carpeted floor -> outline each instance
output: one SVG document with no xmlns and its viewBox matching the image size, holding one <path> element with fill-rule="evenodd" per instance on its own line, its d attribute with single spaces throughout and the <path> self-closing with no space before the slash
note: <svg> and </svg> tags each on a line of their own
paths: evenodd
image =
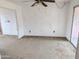
<svg viewBox="0 0 79 59">
<path fill-rule="evenodd" d="M 11 37 L 7 36 L 0 36 L 0 49 L 5 50 L 8 55 L 11 56 L 11 59 L 75 59 L 75 49 L 66 39 L 56 38 L 51 38 L 37 37 L 27 37 L 23 38 L 20 40 L 16 39 L 18 38 L 16 37 L 9 36 Z"/>
</svg>

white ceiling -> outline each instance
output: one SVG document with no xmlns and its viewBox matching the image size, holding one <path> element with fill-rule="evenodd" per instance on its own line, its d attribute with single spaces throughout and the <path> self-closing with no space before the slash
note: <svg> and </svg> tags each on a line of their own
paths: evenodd
<svg viewBox="0 0 79 59">
<path fill-rule="evenodd" d="M 26 6 L 26 4 L 29 4 L 27 3 L 32 4 L 36 1 L 34 0 L 7 0 L 5 1 L 9 1 L 17 4 L 22 6 Z M 66 2 L 67 3 L 71 1 L 72 0 L 55 0 L 56 2 L 59 6 L 64 5 L 63 1 L 64 2 Z"/>
<path fill-rule="evenodd" d="M 29 2 L 33 2 L 35 0 L 7 0 L 9 1 L 20 2 L 26 2 L 24 1 Z M 58 1 L 62 1 L 60 2 L 64 1 L 68 1 L 67 2 L 71 0 L 55 0 Z"/>
<path fill-rule="evenodd" d="M 26 2 L 24 1 L 28 2 L 31 2 L 35 0 L 7 0 L 9 1 L 20 2 Z"/>
</svg>

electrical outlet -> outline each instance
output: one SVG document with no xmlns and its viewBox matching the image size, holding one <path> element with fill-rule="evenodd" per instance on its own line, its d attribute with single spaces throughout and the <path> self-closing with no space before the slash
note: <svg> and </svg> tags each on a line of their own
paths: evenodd
<svg viewBox="0 0 79 59">
<path fill-rule="evenodd" d="M 29 33 L 31 33 L 31 30 L 29 30 Z"/>
<path fill-rule="evenodd" d="M 53 30 L 53 33 L 55 33 L 55 30 Z"/>
</svg>

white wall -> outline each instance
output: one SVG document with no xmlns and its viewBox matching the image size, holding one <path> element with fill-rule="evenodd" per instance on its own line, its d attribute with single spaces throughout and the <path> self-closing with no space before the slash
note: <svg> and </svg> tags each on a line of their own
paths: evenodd
<svg viewBox="0 0 79 59">
<path fill-rule="evenodd" d="M 19 6 L 10 2 L 6 1 L 0 0 L 0 7 L 4 8 L 2 7 L 11 9 L 16 10 L 17 18 L 18 31 L 18 34 L 19 36 L 24 34 L 23 30 L 24 32 L 23 27 L 23 23 L 22 19 L 23 21 L 22 14 L 22 8 Z"/>
<path fill-rule="evenodd" d="M 66 18 L 67 14 L 66 16 L 68 10 L 67 5 L 63 8 L 61 8 L 61 9 L 56 6 L 56 5 L 51 3 L 47 3 L 48 5 L 48 7 L 45 7 L 41 5 L 32 7 L 30 7 L 32 3 L 27 3 L 23 8 L 24 23 L 25 35 L 41 36 L 54 36 L 61 37 L 65 37 L 66 30 L 66 26 L 67 22 L 66 24 L 67 19 L 66 21 L 67 16 Z M 53 33 L 54 29 L 56 31 L 57 32 Z M 28 31 L 31 30 L 31 33 Z"/>
<path fill-rule="evenodd" d="M 73 11 L 73 7 L 77 5 L 79 5 L 79 0 L 71 0 L 71 2 L 69 8 L 68 16 L 67 23 L 67 29 L 66 36 L 68 40 L 70 40 L 71 32 L 72 21 Z"/>
<path fill-rule="evenodd" d="M 15 10 L 4 8 L 0 8 L 0 18 L 2 30 L 2 34 L 5 35 L 18 35 L 17 27 L 16 16 Z"/>
<path fill-rule="evenodd" d="M 23 33 L 23 28 L 24 30 L 25 28 L 24 33 L 25 31 L 25 35 L 31 35 L 35 36 L 33 35 L 38 36 L 51 36 L 64 37 L 66 35 L 66 31 L 67 17 L 68 6 L 66 5 L 64 8 L 60 9 L 54 4 L 52 3 L 53 4 L 47 3 L 49 6 L 46 8 L 41 5 L 32 7 L 29 6 L 32 4 L 31 2 L 26 4 L 27 5 L 23 6 L 23 15 L 22 14 L 22 8 L 19 6 L 18 6 L 15 4 L 8 2 L 4 1 L 0 1 L 0 7 L 3 7 L 12 9 L 16 10 L 17 14 L 17 18 L 19 30 L 19 35 L 22 35 Z M 53 33 L 54 29 L 56 31 L 57 32 Z M 31 33 L 28 31 L 31 30 Z M 23 18 L 21 17 L 23 16 Z M 24 20 L 22 19 L 24 18 Z M 24 23 L 22 22 L 24 21 Z M 24 24 L 24 28 L 23 27 Z"/>
</svg>

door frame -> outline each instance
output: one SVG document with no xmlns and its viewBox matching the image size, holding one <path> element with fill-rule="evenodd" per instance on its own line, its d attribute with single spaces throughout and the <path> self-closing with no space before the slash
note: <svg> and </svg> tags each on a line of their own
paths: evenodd
<svg viewBox="0 0 79 59">
<path fill-rule="evenodd" d="M 3 35 L 2 25 L 1 22 L 1 18 L 0 20 L 0 26 L 1 30 L 0 28 L 1 32 L 0 35 Z"/>
<path fill-rule="evenodd" d="M 72 36 L 73 26 L 74 18 L 75 12 L 75 8 L 79 7 L 79 5 L 77 5 L 73 7 L 73 11 L 72 20 L 71 29 L 70 40 L 71 44 L 76 48 L 72 43 L 71 40 Z"/>
<path fill-rule="evenodd" d="M 78 40 L 77 44 L 78 42 L 76 52 L 75 59 L 79 59 L 79 32 L 78 35 Z"/>
<path fill-rule="evenodd" d="M 75 9 L 77 7 L 79 7 L 79 5 L 77 5 L 73 7 L 73 12 L 72 21 L 71 30 L 70 39 L 70 43 L 71 41 L 72 34 L 73 26 L 74 19 Z M 78 52 L 79 54 L 78 49 L 79 45 L 78 47 L 79 42 L 79 38 L 78 36 L 77 48 L 72 44 L 76 49 L 75 58 L 75 59 L 79 59 L 78 56 Z"/>
<path fill-rule="evenodd" d="M 17 33 L 17 37 L 19 34 L 19 33 L 18 30 L 19 32 L 18 26 L 17 15 L 17 13 L 15 9 L 11 9 L 6 7 L 1 7 L 0 5 L 0 8 L 11 10 L 13 10 L 15 13 L 16 21 Z M 3 30 L 1 34 L 2 36 L 3 34 Z M 1 25 L 1 27 L 2 27 L 2 26 Z"/>
</svg>

